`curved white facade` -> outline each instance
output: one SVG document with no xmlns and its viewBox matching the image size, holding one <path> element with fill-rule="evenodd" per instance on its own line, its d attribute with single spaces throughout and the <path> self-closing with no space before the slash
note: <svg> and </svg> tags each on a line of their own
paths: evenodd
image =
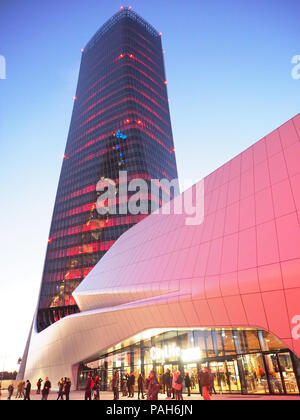
<svg viewBox="0 0 300 420">
<path fill-rule="evenodd" d="M 122 235 L 75 291 L 73 295 L 82 313 L 68 316 L 38 334 L 33 328 L 24 378 L 36 383 L 37 378 L 48 376 L 54 384 L 59 377 L 68 376 L 77 384 L 77 364 L 148 329 L 232 327 L 259 328 L 273 333 L 300 357 L 300 345 L 295 333 L 295 317 L 300 311 L 300 224 L 300 114 L 226 164 L 205 179 L 205 221 L 199 226 L 187 226 L 185 215 L 151 215 Z"/>
</svg>

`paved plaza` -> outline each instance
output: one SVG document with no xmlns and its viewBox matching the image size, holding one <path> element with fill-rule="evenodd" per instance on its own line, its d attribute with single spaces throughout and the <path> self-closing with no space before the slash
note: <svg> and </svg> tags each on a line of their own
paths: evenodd
<svg viewBox="0 0 300 420">
<path fill-rule="evenodd" d="M 229 400 L 279 400 L 283 399 L 288 400 L 300 400 L 300 395 L 294 396 L 278 396 L 256 395 L 225 394 L 212 395 L 212 401 Z M 84 400 L 84 391 L 72 391 L 70 395 L 70 400 Z M 189 398 L 185 393 L 183 396 L 184 401 L 188 401 L 197 400 L 202 401 L 203 399 L 200 394 L 192 394 Z M 113 393 L 108 391 L 106 392 L 101 392 L 100 400 L 104 400 L 109 401 L 113 400 Z M 41 395 L 37 395 L 36 391 L 32 391 L 31 396 L 31 400 L 41 400 Z M 120 401 L 128 401 L 137 400 L 137 393 L 135 393 L 135 397 L 133 398 L 124 397 L 120 396 Z M 54 391 L 49 394 L 48 400 L 56 400 L 58 393 Z M 8 393 L 5 389 L 1 394 L 0 400 L 7 400 Z M 166 400 L 166 394 L 159 394 L 159 400 Z M 14 395 L 11 400 L 16 400 L 14 391 Z M 174 400 L 167 400 L 172 401 L 177 402 Z"/>
</svg>

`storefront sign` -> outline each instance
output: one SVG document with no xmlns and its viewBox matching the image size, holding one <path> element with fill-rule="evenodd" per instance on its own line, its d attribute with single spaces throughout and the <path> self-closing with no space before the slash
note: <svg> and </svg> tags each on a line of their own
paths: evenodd
<svg viewBox="0 0 300 420">
<path fill-rule="evenodd" d="M 182 349 L 174 344 L 169 346 L 165 345 L 163 348 L 153 347 L 150 350 L 150 358 L 154 361 L 164 362 L 166 360 L 176 360 L 180 359 L 184 362 L 191 362 L 196 361 L 201 359 L 201 350 L 199 347 L 184 349 Z"/>
</svg>

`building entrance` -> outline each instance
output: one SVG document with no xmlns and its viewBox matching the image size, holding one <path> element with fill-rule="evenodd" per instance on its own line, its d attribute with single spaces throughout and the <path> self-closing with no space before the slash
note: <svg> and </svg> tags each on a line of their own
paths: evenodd
<svg viewBox="0 0 300 420">
<path fill-rule="evenodd" d="M 102 381 L 102 389 L 111 389 L 112 376 L 115 369 L 129 373 L 134 372 L 136 380 L 140 372 L 147 379 L 152 370 L 155 371 L 163 393 L 167 392 L 163 382 L 163 376 L 167 369 L 172 373 L 180 371 L 182 375 L 189 373 L 191 384 L 191 392 L 196 393 L 200 392 L 199 379 L 199 373 L 208 367 L 213 375 L 214 389 L 217 393 L 266 394 L 280 395 L 293 394 L 299 394 L 300 384 L 300 360 L 270 333 L 260 330 L 234 329 L 218 329 L 214 330 L 202 329 L 203 330 L 168 331 L 144 340 L 138 340 L 129 346 L 121 346 L 103 355 L 100 359 L 83 364 L 79 372 L 79 386 L 84 388 L 88 374 L 100 374 Z M 183 393 L 187 392 L 184 380 L 183 382 Z"/>
</svg>

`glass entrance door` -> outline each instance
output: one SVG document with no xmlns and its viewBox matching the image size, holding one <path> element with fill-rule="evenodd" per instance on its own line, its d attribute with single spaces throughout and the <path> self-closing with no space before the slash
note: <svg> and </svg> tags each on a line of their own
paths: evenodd
<svg viewBox="0 0 300 420">
<path fill-rule="evenodd" d="M 226 361 L 227 373 L 227 379 L 230 390 L 230 392 L 240 392 L 241 390 L 241 386 L 239 373 L 237 361 L 235 360 L 231 360 L 233 361 Z"/>
<path fill-rule="evenodd" d="M 299 393 L 298 387 L 296 379 L 294 372 L 291 358 L 290 353 L 286 352 L 287 353 L 279 353 L 278 356 L 278 360 L 281 373 L 282 380 L 284 384 L 285 389 L 288 394 L 295 394 Z"/>
<path fill-rule="evenodd" d="M 263 358 L 261 353 L 252 354 L 244 355 L 242 361 L 243 359 L 243 367 L 247 390 L 248 393 L 252 393 L 263 394 L 269 393 L 269 388 Z"/>
<path fill-rule="evenodd" d="M 191 392 L 194 393 L 199 393 L 198 382 L 198 368 L 196 363 L 192 363 L 190 364 L 185 364 L 184 367 L 184 372 L 189 374 L 190 379 L 191 383 Z"/>
<path fill-rule="evenodd" d="M 226 371 L 226 366 L 225 362 L 210 362 L 209 364 L 209 368 L 214 376 L 215 380 L 215 388 L 216 392 L 220 393 L 229 391 L 229 387 L 227 382 Z"/>
<path fill-rule="evenodd" d="M 219 393 L 240 392 L 241 387 L 238 368 L 236 360 L 227 360 L 223 362 L 209 362 L 209 368 L 213 374 L 215 378 L 215 390 Z"/>
<path fill-rule="evenodd" d="M 283 385 L 280 367 L 279 360 L 277 356 L 277 354 L 270 353 L 270 354 L 265 355 L 265 359 L 267 368 L 268 375 L 270 388 L 270 392 L 273 394 L 284 394 L 285 390 L 285 385 Z"/>
</svg>

